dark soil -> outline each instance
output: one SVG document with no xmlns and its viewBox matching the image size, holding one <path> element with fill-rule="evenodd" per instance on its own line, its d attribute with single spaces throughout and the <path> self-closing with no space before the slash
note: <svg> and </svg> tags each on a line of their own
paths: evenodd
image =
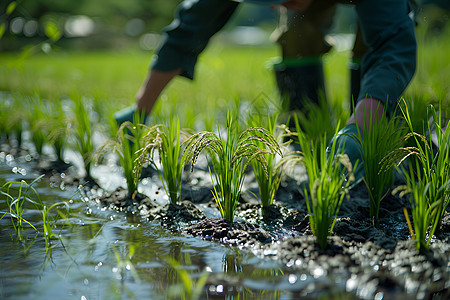
<svg viewBox="0 0 450 300">
<path fill-rule="evenodd" d="M 414 241 L 410 239 L 408 227 L 403 212 L 403 207 L 411 208 L 408 199 L 389 194 L 382 202 L 380 210 L 379 227 L 374 227 L 369 217 L 369 204 L 365 186 L 361 184 L 352 189 L 350 198 L 344 200 L 329 243 L 326 249 L 320 249 L 310 229 L 305 200 L 300 192 L 296 181 L 288 178 L 281 187 L 277 195 L 275 204 L 262 209 L 256 199 L 244 192 L 238 205 L 234 223 L 218 218 L 206 217 L 199 207 L 217 208 L 210 191 L 210 187 L 203 186 L 202 181 L 196 178 L 197 185 L 191 185 L 187 181 L 183 190 L 186 198 L 178 205 L 169 204 L 162 206 L 142 195 L 131 204 L 125 200 L 128 194 L 123 189 L 100 197 L 101 204 L 141 214 L 146 221 L 159 222 L 170 230 L 239 248 L 250 250 L 262 257 L 268 257 L 282 262 L 292 269 L 304 272 L 318 277 L 326 275 L 331 278 L 346 278 L 346 291 L 367 299 L 372 299 L 377 295 L 384 295 L 385 299 L 450 299 L 450 246 L 449 242 L 450 212 L 445 212 L 441 228 L 432 243 L 429 251 L 420 253 L 416 250 Z M 202 172 L 197 170 L 196 176 Z M 205 177 L 210 175 L 204 172 Z"/>
<path fill-rule="evenodd" d="M 384 299 L 450 299 L 450 213 L 448 208 L 443 218 L 441 227 L 432 242 L 429 251 L 418 253 L 409 235 L 409 231 L 403 212 L 403 207 L 411 208 L 408 199 L 389 194 L 381 203 L 379 226 L 374 227 L 369 217 L 369 202 L 365 186 L 361 184 L 351 190 L 349 199 L 345 199 L 340 210 L 338 218 L 326 249 L 320 249 L 311 233 L 305 201 L 295 180 L 288 178 L 282 182 L 274 204 L 262 210 L 259 204 L 254 198 L 244 191 L 238 205 L 234 222 L 207 216 L 205 209 L 217 209 L 208 185 L 209 173 L 198 169 L 187 178 L 182 191 L 182 201 L 178 204 L 168 204 L 162 205 L 152 196 L 138 194 L 131 196 L 122 188 L 109 193 L 105 192 L 91 179 L 78 178 L 70 175 L 71 166 L 54 162 L 41 161 L 36 165 L 36 169 L 47 176 L 54 186 L 62 184 L 75 186 L 84 185 L 81 189 L 84 197 L 90 201 L 96 201 L 99 205 L 124 212 L 136 217 L 141 222 L 156 222 L 170 230 L 251 251 L 262 257 L 267 257 L 282 262 L 289 268 L 307 273 L 316 278 L 323 276 L 344 280 L 345 290 L 365 299 L 374 299 L 376 295 L 384 295 Z M 149 174 L 157 181 L 154 171 L 150 170 Z M 254 188 L 248 188 L 254 192 Z"/>
</svg>

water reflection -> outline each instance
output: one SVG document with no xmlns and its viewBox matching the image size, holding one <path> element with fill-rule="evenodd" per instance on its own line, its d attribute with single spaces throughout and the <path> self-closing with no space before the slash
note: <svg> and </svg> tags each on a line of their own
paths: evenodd
<svg viewBox="0 0 450 300">
<path fill-rule="evenodd" d="M 59 233 L 60 240 L 51 240 L 48 246 L 42 234 L 42 220 L 36 210 L 26 210 L 24 214 L 35 225 L 39 232 L 37 237 L 20 243 L 12 237 L 10 221 L 4 218 L 0 222 L 0 261 L 3 267 L 0 276 L 0 298 L 28 299 L 33 298 L 60 299 L 72 298 L 77 299 L 220 299 L 238 299 L 247 298 L 270 299 L 290 298 L 315 288 L 312 284 L 314 278 L 274 261 L 259 258 L 250 252 L 170 232 L 157 224 L 147 223 L 130 215 L 101 207 L 95 203 L 82 201 L 75 189 L 52 187 L 44 180 L 36 186 L 42 202 L 48 205 L 62 201 L 69 202 L 71 209 L 66 219 L 61 219 L 56 222 L 54 230 Z M 0 163 L 0 180 L 5 180 L 11 176 L 11 167 L 2 169 Z M 4 199 L 0 203 L 0 210 L 4 209 Z M 49 215 L 54 216 L 58 212 L 50 210 Z"/>
</svg>

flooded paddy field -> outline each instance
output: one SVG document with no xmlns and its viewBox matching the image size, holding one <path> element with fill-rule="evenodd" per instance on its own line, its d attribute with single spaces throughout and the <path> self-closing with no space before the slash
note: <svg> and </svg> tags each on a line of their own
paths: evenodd
<svg viewBox="0 0 450 300">
<path fill-rule="evenodd" d="M 77 155 L 69 152 L 65 155 L 70 164 L 63 172 L 50 163 L 36 158 L 25 150 L 17 150 L 3 143 L 0 158 L 0 183 L 25 180 L 28 184 L 41 175 L 46 175 L 33 185 L 41 201 L 48 206 L 60 201 L 66 201 L 71 208 L 57 207 L 65 215 L 55 222 L 53 232 L 57 235 L 47 243 L 44 237 L 42 216 L 31 204 L 25 207 L 22 217 L 35 226 L 36 230 L 25 224 L 20 239 L 12 226 L 13 218 L 6 214 L 0 222 L 0 234 L 2 269 L 0 277 L 0 295 L 2 299 L 134 299 L 142 298 L 159 299 L 173 298 L 228 299 L 448 299 L 450 286 L 449 245 L 450 213 L 446 211 L 441 229 L 432 242 L 428 253 L 418 253 L 409 235 L 402 208 L 408 205 L 408 200 L 391 195 L 382 202 L 379 228 L 374 228 L 368 217 L 369 205 L 364 186 L 357 186 L 351 190 L 351 198 L 344 201 L 328 246 L 324 251 L 319 248 L 309 228 L 306 205 L 296 180 L 286 177 L 277 194 L 275 204 L 263 218 L 257 201 L 248 193 L 244 192 L 238 206 L 235 221 L 231 223 L 221 218 L 210 191 L 211 185 L 208 172 L 200 166 L 186 177 L 183 186 L 183 201 L 178 206 L 170 205 L 155 170 L 148 171 L 140 186 L 140 195 L 132 203 L 124 200 L 125 181 L 115 160 L 93 168 L 93 179 L 84 179 L 77 166 Z M 249 174 L 243 191 L 258 191 L 253 177 Z M 1 212 L 7 211 L 6 197 L 0 199 Z M 56 221 L 56 210 L 50 213 Z"/>
</svg>

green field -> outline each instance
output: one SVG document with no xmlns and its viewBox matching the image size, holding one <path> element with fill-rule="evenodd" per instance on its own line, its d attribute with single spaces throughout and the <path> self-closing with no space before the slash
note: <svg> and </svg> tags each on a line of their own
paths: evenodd
<svg viewBox="0 0 450 300">
<path fill-rule="evenodd" d="M 69 52 L 62 51 L 49 54 L 38 54 L 20 61 L 17 54 L 0 54 L 0 59 L 3 63 L 0 69 L 0 90 L 27 95 L 38 92 L 43 98 L 56 99 L 75 94 L 88 97 L 100 97 L 119 109 L 134 102 L 134 96 L 144 79 L 152 56 L 151 52 L 132 51 L 128 52 Z M 183 78 L 177 78 L 163 94 L 160 101 L 162 105 L 169 99 L 180 107 L 185 105 L 203 110 L 205 105 L 220 106 L 236 97 L 249 101 L 264 96 L 277 101 L 278 95 L 273 72 L 268 65 L 269 59 L 278 55 L 276 47 L 241 47 L 213 44 L 200 58 L 196 69 L 195 80 L 191 81 Z M 325 58 L 328 81 L 328 93 L 336 99 L 342 99 L 346 96 L 348 79 L 346 65 L 347 52 L 331 53 Z"/>
<path fill-rule="evenodd" d="M 43 53 L 32 55 L 24 59 L 20 59 L 20 53 L 0 53 L 0 91 L 7 91 L 19 96 L 38 94 L 42 97 L 51 100 L 55 100 L 76 95 L 90 98 L 101 99 L 105 106 L 110 106 L 113 111 L 134 103 L 134 96 L 145 77 L 153 52 L 135 51 L 72 52 L 61 49 L 47 54 Z M 269 98 L 274 104 L 279 101 L 273 73 L 268 63 L 270 59 L 279 55 L 276 45 L 266 47 L 242 47 L 213 42 L 200 58 L 196 70 L 195 80 L 191 81 L 183 78 L 177 78 L 162 95 L 155 111 L 183 112 L 187 110 L 189 115 L 225 108 L 230 100 L 237 99 L 250 102 L 260 98 Z M 417 100 L 436 103 L 442 101 L 447 108 L 450 101 L 450 85 L 447 80 L 450 76 L 450 59 L 447 54 L 450 44 L 448 31 L 437 38 L 425 38 L 419 31 L 418 36 L 419 51 L 417 72 L 411 84 L 405 92 L 405 99 L 410 100 Z M 349 56 L 349 51 L 338 52 L 333 51 L 324 57 L 328 101 L 341 102 L 347 107 L 349 80 L 346 64 Z"/>
</svg>

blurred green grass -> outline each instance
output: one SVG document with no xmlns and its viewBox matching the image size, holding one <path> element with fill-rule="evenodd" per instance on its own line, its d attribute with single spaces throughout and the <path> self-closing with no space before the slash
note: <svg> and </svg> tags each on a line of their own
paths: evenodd
<svg viewBox="0 0 450 300">
<path fill-rule="evenodd" d="M 134 103 L 134 96 L 144 79 L 153 53 L 141 51 L 120 51 L 76 52 L 60 50 L 47 53 L 36 54 L 22 60 L 19 53 L 0 53 L 0 91 L 7 91 L 15 94 L 28 95 L 38 93 L 43 97 L 51 100 L 73 95 L 84 97 L 103 99 L 104 103 L 117 110 Z M 269 59 L 279 55 L 277 45 L 261 47 L 239 46 L 226 45 L 213 41 L 207 50 L 199 57 L 194 82 L 180 77 L 175 79 L 161 97 L 155 110 L 174 110 L 173 106 L 177 106 L 176 110 L 186 107 L 195 108 L 200 112 L 211 109 L 226 107 L 228 102 L 236 98 L 250 102 L 260 97 L 270 98 L 275 104 L 279 98 L 273 73 L 268 64 Z M 419 48 L 417 73 L 405 93 L 405 98 L 418 99 L 428 102 L 443 101 L 447 116 L 450 99 L 450 58 L 447 53 L 450 48 L 450 29 L 435 38 L 425 37 L 421 30 L 418 34 Z M 339 101 L 348 106 L 349 73 L 346 66 L 350 51 L 337 52 L 333 51 L 324 57 L 328 101 Z"/>
<path fill-rule="evenodd" d="M 92 52 L 81 52 L 59 51 L 48 54 L 36 54 L 20 62 L 16 53 L 0 54 L 0 90 L 29 95 L 38 91 L 45 98 L 56 99 L 76 93 L 81 96 L 90 97 L 96 95 L 112 101 L 120 108 L 134 102 L 134 96 L 144 79 L 152 56 L 152 52 L 136 51 L 129 51 L 117 52 L 112 51 Z M 269 59 L 279 55 L 277 46 L 269 47 L 243 47 L 222 45 L 216 42 L 200 57 L 196 70 L 194 82 L 180 77 L 174 80 L 169 89 L 165 90 L 161 98 L 162 102 L 168 98 L 175 98 L 186 103 L 191 101 L 196 104 L 208 102 L 224 102 L 236 97 L 250 101 L 263 95 L 276 99 L 278 96 L 273 73 L 268 64 Z M 340 52 L 331 54 L 326 56 L 326 70 L 331 79 L 327 83 L 329 87 L 329 94 L 344 97 L 347 82 L 345 65 L 347 53 Z"/>
</svg>

